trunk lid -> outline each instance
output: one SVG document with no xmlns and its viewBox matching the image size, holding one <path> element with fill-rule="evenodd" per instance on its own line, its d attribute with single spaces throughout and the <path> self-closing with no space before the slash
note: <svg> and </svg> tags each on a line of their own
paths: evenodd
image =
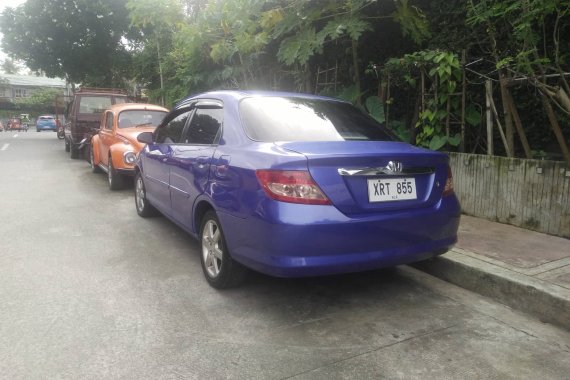
<svg viewBox="0 0 570 380">
<path fill-rule="evenodd" d="M 441 198 L 447 177 L 448 158 L 445 154 L 416 147 L 406 143 L 377 141 L 337 141 L 333 142 L 285 142 L 276 144 L 284 149 L 302 154 L 307 158 L 308 170 L 317 184 L 335 206 L 346 215 L 363 214 L 387 211 L 414 209 L 429 207 L 437 203 Z M 408 193 L 413 187 L 415 194 Z"/>
</svg>

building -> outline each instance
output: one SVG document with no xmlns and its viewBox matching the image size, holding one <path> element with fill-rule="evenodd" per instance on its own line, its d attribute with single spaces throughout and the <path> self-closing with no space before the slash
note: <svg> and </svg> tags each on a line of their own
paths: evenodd
<svg viewBox="0 0 570 380">
<path fill-rule="evenodd" d="M 0 73 L 0 103 L 14 103 L 15 99 L 28 97 L 36 91 L 46 89 L 62 89 L 62 94 L 66 95 L 70 93 L 70 91 L 64 79 L 56 78 L 51 78 L 35 76 L 8 74 Z"/>
</svg>

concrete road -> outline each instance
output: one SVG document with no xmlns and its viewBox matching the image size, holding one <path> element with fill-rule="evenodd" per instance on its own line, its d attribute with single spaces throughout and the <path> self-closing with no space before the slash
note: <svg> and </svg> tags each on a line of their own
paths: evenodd
<svg viewBox="0 0 570 380">
<path fill-rule="evenodd" d="M 109 192 L 104 174 L 92 174 L 85 161 L 71 160 L 54 132 L 28 133 L 0 132 L 0 378 L 11 379 L 181 379 L 332 379 L 568 379 L 570 375 L 570 334 L 482 297 L 443 282 L 408 267 L 343 276 L 290 280 L 255 275 L 241 288 L 220 292 L 209 287 L 202 275 L 196 242 L 165 218 L 141 219 L 135 212 L 132 190 Z"/>
</svg>

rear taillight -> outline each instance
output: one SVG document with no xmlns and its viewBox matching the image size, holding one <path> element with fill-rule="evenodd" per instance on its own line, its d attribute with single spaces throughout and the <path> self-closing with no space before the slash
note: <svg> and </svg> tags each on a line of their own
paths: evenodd
<svg viewBox="0 0 570 380">
<path fill-rule="evenodd" d="M 445 186 L 443 192 L 443 196 L 445 196 L 453 194 L 454 190 L 453 180 L 452 173 L 450 166 L 448 166 L 447 171 L 447 178 L 445 184 Z"/>
<path fill-rule="evenodd" d="M 267 170 L 259 170 L 255 172 L 258 180 L 266 193 L 273 199 L 285 202 L 316 205 L 329 205 L 330 202 L 317 185 L 307 171 L 289 171 Z"/>
</svg>

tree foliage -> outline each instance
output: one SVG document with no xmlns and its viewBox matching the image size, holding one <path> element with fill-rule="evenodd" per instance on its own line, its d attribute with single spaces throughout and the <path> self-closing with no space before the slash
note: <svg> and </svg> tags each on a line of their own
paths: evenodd
<svg viewBox="0 0 570 380">
<path fill-rule="evenodd" d="M 64 77 L 73 82 L 96 85 L 119 85 L 127 75 L 130 56 L 121 39 L 128 34 L 129 20 L 124 0 L 28 0 L 24 4 L 15 8 L 6 8 L 0 17 L 0 30 L 4 35 L 1 47 L 12 56 L 21 60 L 33 71 L 42 71 L 49 77 L 57 76 Z"/>
<path fill-rule="evenodd" d="M 2 70 L 5 74 L 18 74 L 18 73 L 20 69 L 19 68 L 14 61 L 8 58 L 1 62 L 1 66 L 0 66 Z"/>
<path fill-rule="evenodd" d="M 558 113 L 563 133 L 569 133 L 564 94 L 570 94 L 566 73 L 570 71 L 570 39 L 565 38 L 570 29 L 570 0 L 218 0 L 28 0 L 22 6 L 6 9 L 0 18 L 0 31 L 4 33 L 3 48 L 14 58 L 23 60 L 32 70 L 45 72 L 49 76 L 63 76 L 73 82 L 106 86 L 135 83 L 145 88 L 152 101 L 173 104 L 188 94 L 206 90 L 226 88 L 287 90 L 320 93 L 342 97 L 364 105 L 370 113 L 406 138 L 411 137 L 417 144 L 435 149 L 459 149 L 459 126 L 463 110 L 458 96 L 462 66 L 459 59 L 464 49 L 467 57 L 465 124 L 466 148 L 474 152 L 485 152 L 485 139 L 481 117 L 484 108 L 483 81 L 488 78 L 499 84 L 498 73 L 508 79 L 527 77 L 526 87 L 512 87 L 533 143 L 540 151 L 545 145 L 544 117 L 525 110 L 537 108 L 536 91 L 546 94 Z M 331 75 L 324 79 L 320 75 L 325 69 Z M 419 91 L 421 77 L 424 81 L 423 93 Z"/>
<path fill-rule="evenodd" d="M 56 89 L 44 89 L 33 92 L 30 97 L 22 98 L 18 98 L 16 101 L 16 107 L 30 113 L 34 116 L 45 113 L 53 114 L 55 108 L 56 96 L 61 95 L 57 100 L 61 103 L 62 99 L 63 91 Z M 63 109 L 63 104 L 60 103 L 58 108 Z"/>
</svg>

